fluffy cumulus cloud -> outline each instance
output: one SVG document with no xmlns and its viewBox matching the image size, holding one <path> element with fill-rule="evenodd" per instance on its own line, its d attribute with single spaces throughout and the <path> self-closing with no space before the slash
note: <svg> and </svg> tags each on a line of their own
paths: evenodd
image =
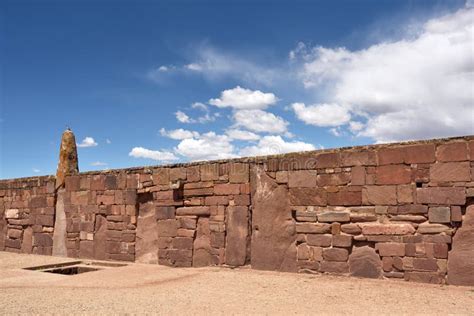
<svg viewBox="0 0 474 316">
<path fill-rule="evenodd" d="M 191 123 L 192 121 L 189 116 L 185 113 L 181 111 L 177 111 L 176 113 L 175 111 L 175 116 L 178 121 L 182 123 Z"/>
<path fill-rule="evenodd" d="M 226 135 L 235 140 L 254 141 L 261 139 L 259 135 L 249 131 L 238 129 L 230 129 L 226 131 Z"/>
<path fill-rule="evenodd" d="M 152 150 L 141 147 L 135 147 L 129 152 L 129 156 L 136 158 L 142 158 L 149 159 L 157 161 L 169 161 L 178 160 L 179 158 L 173 153 L 168 151 Z"/>
<path fill-rule="evenodd" d="M 268 135 L 259 140 L 258 144 L 251 146 L 244 147 L 240 151 L 240 156 L 251 156 L 266 155 L 279 154 L 291 152 L 305 151 L 314 150 L 316 149 L 314 145 L 306 143 L 299 141 L 294 141 L 288 142 L 284 140 L 281 136 L 274 136 Z"/>
<path fill-rule="evenodd" d="M 197 137 L 200 136 L 198 132 L 181 129 L 169 130 L 168 131 L 164 128 L 160 128 L 160 134 L 163 136 L 173 139 L 178 140 L 186 139 L 187 138 Z"/>
<path fill-rule="evenodd" d="M 319 104 L 306 106 L 304 103 L 293 103 L 292 107 L 297 117 L 301 120 L 307 124 L 324 127 L 331 126 L 338 126 L 349 122 L 351 117 L 349 111 L 344 107 L 337 104 Z"/>
<path fill-rule="evenodd" d="M 233 115 L 234 122 L 236 127 L 242 127 L 249 130 L 254 132 L 261 133 L 282 134 L 287 132 L 287 127 L 289 124 L 286 120 L 272 113 L 261 110 L 240 110 L 234 112 Z"/>
<path fill-rule="evenodd" d="M 93 137 L 85 137 L 82 141 L 82 142 L 77 144 L 77 147 L 83 147 L 81 148 L 88 147 L 93 147 L 98 146 L 98 143 L 95 141 Z"/>
<path fill-rule="evenodd" d="M 258 90 L 254 91 L 237 86 L 235 88 L 222 91 L 220 98 L 212 99 L 209 100 L 209 104 L 222 108 L 226 107 L 230 107 L 234 109 L 264 109 L 271 105 L 276 103 L 278 99 L 273 93 L 265 93 Z"/>
<path fill-rule="evenodd" d="M 325 93 L 327 97 L 324 104 L 306 106 L 301 104 L 292 105 L 298 118 L 307 123 L 319 126 L 335 126 L 349 123 L 349 130 L 357 135 L 370 137 L 378 142 L 470 134 L 474 133 L 474 88 L 474 62 L 472 41 L 474 34 L 474 8 L 467 7 L 449 15 L 429 20 L 424 24 L 415 37 L 389 42 L 383 42 L 358 51 L 351 51 L 344 48 L 333 49 L 321 47 L 309 49 L 301 45 L 289 55 L 293 59 L 301 58 L 302 64 L 299 75 L 306 88 Z M 350 121 L 351 116 L 359 118 L 357 123 Z"/>
<path fill-rule="evenodd" d="M 237 156 L 233 153 L 234 147 L 231 142 L 231 138 L 226 135 L 219 135 L 213 132 L 209 132 L 203 134 L 198 137 L 183 139 L 174 149 L 176 153 L 190 160 L 203 160 L 220 159 L 231 158 Z"/>
</svg>

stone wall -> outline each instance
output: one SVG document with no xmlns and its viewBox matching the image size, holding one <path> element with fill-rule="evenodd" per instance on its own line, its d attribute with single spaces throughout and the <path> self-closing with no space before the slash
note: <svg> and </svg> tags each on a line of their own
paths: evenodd
<svg viewBox="0 0 474 316">
<path fill-rule="evenodd" d="M 400 278 L 410 281 L 437 283 L 471 284 L 473 267 L 474 221 L 474 195 L 474 136 L 460 138 L 347 148 L 234 160 L 115 170 L 67 176 L 63 200 L 66 213 L 66 244 L 68 257 L 132 261 L 183 267 L 217 265 L 241 266 L 249 264 L 256 269 L 301 272 L 324 272 L 376 278 Z M 55 198 L 54 177 L 0 180 L 0 250 L 44 254 L 51 254 Z"/>
</svg>

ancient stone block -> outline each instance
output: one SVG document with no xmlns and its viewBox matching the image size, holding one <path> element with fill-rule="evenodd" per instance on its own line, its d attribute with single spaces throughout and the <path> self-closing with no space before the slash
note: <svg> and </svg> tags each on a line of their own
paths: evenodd
<svg viewBox="0 0 474 316">
<path fill-rule="evenodd" d="M 329 261 L 338 261 L 342 262 L 347 261 L 348 257 L 348 251 L 347 249 L 339 248 L 324 248 L 323 251 L 323 256 L 324 260 Z"/>
<path fill-rule="evenodd" d="M 365 186 L 362 190 L 362 203 L 365 205 L 397 205 L 397 197 L 396 186 L 391 186 L 387 185 L 385 186 Z"/>
<path fill-rule="evenodd" d="M 172 183 L 173 182 L 180 180 L 186 180 L 187 176 L 187 171 L 185 167 L 173 167 L 175 168 L 170 168 L 169 175 L 169 179 Z"/>
<path fill-rule="evenodd" d="M 23 233 L 21 248 L 21 252 L 29 254 L 32 253 L 33 239 L 33 229 L 30 227 L 26 227 Z"/>
<path fill-rule="evenodd" d="M 430 182 L 453 182 L 470 181 L 470 162 L 447 162 L 445 163 L 436 163 L 431 165 L 430 170 Z"/>
<path fill-rule="evenodd" d="M 460 205 L 464 205 L 466 201 L 466 193 L 464 187 L 429 187 L 427 188 L 417 188 L 416 190 L 417 202 L 423 204 L 431 204 Z"/>
<path fill-rule="evenodd" d="M 310 248 L 307 244 L 300 244 L 297 249 L 297 256 L 298 260 L 309 260 L 311 255 L 310 252 L 311 249 Z"/>
<path fill-rule="evenodd" d="M 340 164 L 340 157 L 339 153 L 323 153 L 316 155 L 315 160 L 316 158 L 316 168 L 331 168 L 338 167 Z"/>
<path fill-rule="evenodd" d="M 248 229 L 249 224 L 248 221 L 248 208 L 244 206 L 231 206 L 227 208 L 226 224 L 227 228 L 225 256 L 227 264 L 233 266 L 240 266 L 245 264 L 246 260 Z"/>
<path fill-rule="evenodd" d="M 306 238 L 308 245 L 313 246 L 323 247 L 327 247 L 331 246 L 332 239 L 332 235 L 311 234 L 308 234 Z"/>
<path fill-rule="evenodd" d="M 428 215 L 430 224 L 431 223 L 450 223 L 451 219 L 451 211 L 450 207 L 430 207 L 429 210 Z"/>
<path fill-rule="evenodd" d="M 414 227 L 410 224 L 382 224 L 362 223 L 358 225 L 360 226 L 364 235 L 402 235 L 413 234 L 415 231 Z"/>
<path fill-rule="evenodd" d="M 317 175 L 317 185 L 320 186 L 337 186 L 344 185 L 348 184 L 351 180 L 351 174 L 347 172 L 342 172 L 344 173 L 321 174 Z"/>
<path fill-rule="evenodd" d="M 177 221 L 174 219 L 170 219 L 168 220 L 162 220 L 158 221 L 157 227 L 158 231 L 158 236 L 161 237 L 175 237 L 177 234 Z"/>
<path fill-rule="evenodd" d="M 331 226 L 330 224 L 316 223 L 296 223 L 296 232 L 299 233 L 322 234 L 331 232 Z"/>
<path fill-rule="evenodd" d="M 397 188 L 397 199 L 398 203 L 402 203 L 404 204 L 409 203 L 413 203 L 414 202 L 414 198 L 415 186 L 413 185 L 398 185 Z"/>
<path fill-rule="evenodd" d="M 341 226 L 341 231 L 345 233 L 355 235 L 360 234 L 362 230 L 361 229 L 358 224 L 344 224 L 342 225 Z"/>
<path fill-rule="evenodd" d="M 327 201 L 328 205 L 333 205 L 338 206 L 342 205 L 346 206 L 361 205 L 362 203 L 362 195 L 361 191 L 351 191 L 347 189 L 342 189 L 344 190 L 340 190 L 337 192 L 329 192 L 327 195 Z"/>
<path fill-rule="evenodd" d="M 213 261 L 211 251 L 211 246 L 209 224 L 209 220 L 206 218 L 200 218 L 198 219 L 196 236 L 193 247 L 194 251 L 192 251 L 192 263 L 193 267 L 198 267 L 209 266 L 213 264 Z"/>
<path fill-rule="evenodd" d="M 405 256 L 405 244 L 403 243 L 394 243 L 388 242 L 390 243 L 377 243 L 375 249 L 378 250 L 380 256 Z"/>
<path fill-rule="evenodd" d="M 298 170 L 294 171 L 288 171 L 288 185 L 290 188 L 299 187 L 304 187 L 309 188 L 316 187 L 317 180 L 317 176 L 315 171 L 311 170 Z"/>
<path fill-rule="evenodd" d="M 197 206 L 193 207 L 180 207 L 176 209 L 176 215 L 181 216 L 185 216 L 189 215 L 194 216 L 203 216 L 210 215 L 210 207 L 208 206 Z"/>
<path fill-rule="evenodd" d="M 241 194 L 239 195 L 234 195 L 234 201 L 235 205 L 242 206 L 246 206 L 250 205 L 250 195 L 246 194 Z"/>
<path fill-rule="evenodd" d="M 422 234 L 436 234 L 444 232 L 451 230 L 450 227 L 447 226 L 442 224 L 437 224 L 423 223 L 419 225 L 417 229 L 417 233 Z"/>
<path fill-rule="evenodd" d="M 295 224 L 291 212 L 288 195 L 288 190 L 285 185 L 278 185 L 275 180 L 268 176 L 262 167 L 255 165 L 251 171 L 252 202 L 253 206 L 252 217 L 252 221 L 251 262 L 252 268 L 266 270 L 297 271 L 296 237 L 296 233 Z"/>
<path fill-rule="evenodd" d="M 376 183 L 384 185 L 385 184 L 406 184 L 411 182 L 411 167 L 404 165 L 387 165 L 383 166 L 376 167 Z"/>
<path fill-rule="evenodd" d="M 346 222 L 350 221 L 350 212 L 346 211 L 326 211 L 318 214 L 318 221 L 321 222 Z"/>
<path fill-rule="evenodd" d="M 465 217 L 461 227 L 458 229 L 453 238 L 452 250 L 449 252 L 447 269 L 448 271 L 448 284 L 472 286 L 474 285 L 474 238 L 474 205 L 472 205 L 467 207 Z"/>
<path fill-rule="evenodd" d="M 409 205 L 404 205 L 398 206 L 397 213 L 400 214 L 424 214 L 428 213 L 428 206 L 419 204 L 407 204 Z"/>
<path fill-rule="evenodd" d="M 229 170 L 229 182 L 232 183 L 245 183 L 249 182 L 249 164 L 245 163 L 230 163 Z"/>
<path fill-rule="evenodd" d="M 225 184 L 216 184 L 214 187 L 214 193 L 217 195 L 229 195 L 240 194 L 240 185 L 238 184 L 227 183 Z"/>
<path fill-rule="evenodd" d="M 461 222 L 462 220 L 462 214 L 461 207 L 459 206 L 451 206 L 451 221 L 456 222 Z"/>
<path fill-rule="evenodd" d="M 341 152 L 340 157 L 341 155 L 341 165 L 342 167 L 351 166 L 364 166 L 375 165 L 376 163 L 376 156 L 374 151 L 369 150 L 366 150 L 362 151 L 345 151 Z"/>
<path fill-rule="evenodd" d="M 209 196 L 205 197 L 205 205 L 210 205 L 208 206 L 217 205 L 227 205 L 229 204 L 229 200 L 228 196 Z"/>
<path fill-rule="evenodd" d="M 172 247 L 176 249 L 193 249 L 193 240 L 192 238 L 180 237 L 176 237 L 172 239 Z"/>
<path fill-rule="evenodd" d="M 366 184 L 366 172 L 365 167 L 359 166 L 355 166 L 357 167 L 352 167 L 351 172 L 351 185 L 362 185 Z"/>
<path fill-rule="evenodd" d="M 362 247 L 358 247 L 354 249 L 349 257 L 349 271 L 352 276 L 370 278 L 380 278 L 382 275 L 382 264 L 380 258 L 377 254 L 374 249 L 368 246 L 364 246 Z"/>
<path fill-rule="evenodd" d="M 157 206 L 155 209 L 155 217 L 157 220 L 168 219 L 174 219 L 175 217 L 175 207 L 169 206 Z"/>
<path fill-rule="evenodd" d="M 202 181 L 207 181 L 218 180 L 219 178 L 219 165 L 217 164 L 205 164 L 200 166 L 200 170 L 201 178 Z"/>
<path fill-rule="evenodd" d="M 288 171 L 277 171 L 276 174 L 276 182 L 279 183 L 287 183 L 288 181 Z"/>
<path fill-rule="evenodd" d="M 316 188 L 289 188 L 289 199 L 291 205 L 308 206 L 327 206 L 327 194 L 324 189 Z"/>
<path fill-rule="evenodd" d="M 186 175 L 187 181 L 192 182 L 197 182 L 201 180 L 200 175 L 200 166 L 188 166 L 186 169 Z"/>
<path fill-rule="evenodd" d="M 432 258 L 414 258 L 413 261 L 413 267 L 415 270 L 422 271 L 432 271 L 434 272 L 438 270 L 437 260 Z"/>
<path fill-rule="evenodd" d="M 468 155 L 467 146 L 465 142 L 457 142 L 453 143 L 450 143 L 439 145 L 436 152 L 437 160 L 442 162 L 459 161 L 463 161 L 468 160 Z"/>
<path fill-rule="evenodd" d="M 352 245 L 352 239 L 353 237 L 349 235 L 334 235 L 332 238 L 332 246 L 335 247 L 351 247 Z"/>
</svg>

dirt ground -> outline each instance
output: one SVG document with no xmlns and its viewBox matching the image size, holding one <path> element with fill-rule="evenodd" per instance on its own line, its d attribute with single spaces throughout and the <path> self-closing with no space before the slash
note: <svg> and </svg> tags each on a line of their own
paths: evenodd
<svg viewBox="0 0 474 316">
<path fill-rule="evenodd" d="M 74 260 L 51 257 L 15 254 L 0 252 L 0 314 L 176 314 L 180 313 L 193 314 L 361 314 L 474 314 L 474 288 L 409 283 L 404 281 L 370 280 L 335 276 L 268 272 L 245 269 L 209 268 L 189 269 L 170 268 L 156 265 L 133 264 L 75 275 L 62 275 L 25 270 L 21 268 Z"/>
</svg>

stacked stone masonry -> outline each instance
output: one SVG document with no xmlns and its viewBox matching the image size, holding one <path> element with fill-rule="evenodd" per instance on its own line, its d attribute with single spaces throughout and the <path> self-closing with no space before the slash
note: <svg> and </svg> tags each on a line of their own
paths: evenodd
<svg viewBox="0 0 474 316">
<path fill-rule="evenodd" d="M 197 267 L 214 265 L 241 266 L 249 264 L 256 269 L 345 274 L 362 277 L 403 279 L 417 282 L 463 284 L 474 284 L 474 136 L 459 138 L 347 148 L 262 157 L 156 167 L 135 168 L 74 175 L 66 178 L 64 201 L 67 222 L 66 244 L 68 257 L 144 262 L 179 267 Z M 51 255 L 56 196 L 54 176 L 0 181 L 0 250 L 15 252 Z"/>
</svg>

